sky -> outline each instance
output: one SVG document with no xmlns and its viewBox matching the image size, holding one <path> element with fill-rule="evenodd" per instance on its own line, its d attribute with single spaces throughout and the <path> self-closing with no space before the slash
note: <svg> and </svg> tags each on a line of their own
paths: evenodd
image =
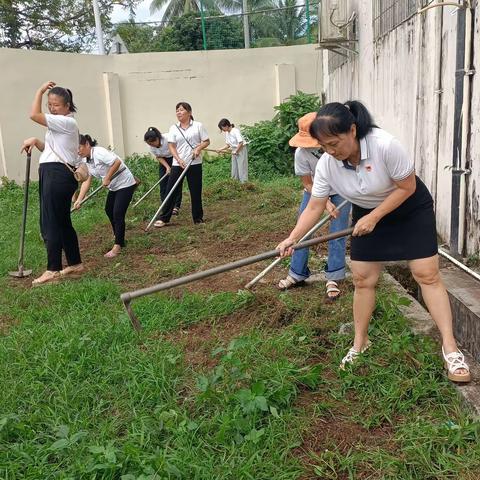
<svg viewBox="0 0 480 480">
<path fill-rule="evenodd" d="M 136 9 L 136 21 L 138 22 L 157 21 L 161 20 L 162 14 L 164 12 L 156 12 L 155 14 L 151 15 L 149 10 L 150 6 L 151 0 L 145 0 L 140 3 Z M 128 9 L 124 9 L 116 5 L 113 10 L 111 18 L 113 23 L 116 23 L 124 21 L 128 21 L 129 14 Z"/>
</svg>

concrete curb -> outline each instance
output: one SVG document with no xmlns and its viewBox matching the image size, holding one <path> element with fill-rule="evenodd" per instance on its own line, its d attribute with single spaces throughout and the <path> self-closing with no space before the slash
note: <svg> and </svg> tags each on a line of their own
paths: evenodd
<svg viewBox="0 0 480 480">
<path fill-rule="evenodd" d="M 399 295 L 409 298 L 412 303 L 408 306 L 401 306 L 399 307 L 403 314 L 410 322 L 414 333 L 418 334 L 427 335 L 431 337 L 440 344 L 440 334 L 429 314 L 415 298 L 409 295 L 399 282 L 393 278 L 390 274 L 383 272 L 383 279 L 390 284 Z M 460 397 L 464 402 L 468 409 L 476 416 L 480 418 L 480 366 L 468 352 L 462 349 L 470 369 L 473 380 L 469 384 L 463 385 L 452 383 L 456 389 Z"/>
</svg>

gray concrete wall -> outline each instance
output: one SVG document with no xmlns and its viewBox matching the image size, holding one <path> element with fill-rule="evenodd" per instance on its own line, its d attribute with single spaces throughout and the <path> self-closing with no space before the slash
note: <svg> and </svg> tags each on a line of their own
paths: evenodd
<svg viewBox="0 0 480 480">
<path fill-rule="evenodd" d="M 350 0 L 350 10 L 357 12 L 358 55 L 350 55 L 347 63 L 332 71 L 324 72 L 327 99 L 342 101 L 353 98 L 362 100 L 372 112 L 379 126 L 389 131 L 400 139 L 414 158 L 417 172 L 429 188 L 436 202 L 438 233 L 448 243 L 450 236 L 451 197 L 451 172 L 452 158 L 454 94 L 457 17 L 452 8 L 434 8 L 423 14 L 416 14 L 386 35 L 375 41 L 372 20 L 372 2 L 367 0 Z M 478 252 L 480 245 L 479 203 L 480 193 L 480 163 L 476 157 L 476 152 L 480 151 L 480 121 L 476 113 L 480 107 L 479 78 L 475 78 L 472 100 L 472 129 L 470 155 L 472 173 L 467 179 L 466 253 Z M 476 30 L 475 65 L 478 61 L 480 36 Z M 324 68 L 327 63 L 324 58 Z"/>
<path fill-rule="evenodd" d="M 41 83 L 51 79 L 72 89 L 78 108 L 77 117 L 81 131 L 95 136 L 101 145 L 114 147 L 120 156 L 148 150 L 143 141 L 143 134 L 149 126 L 155 126 L 164 132 L 175 122 L 175 104 L 180 101 L 187 101 L 192 105 L 195 118 L 204 123 L 210 135 L 213 146 L 223 146 L 224 140 L 217 127 L 219 118 L 226 117 L 236 124 L 249 124 L 273 117 L 274 106 L 298 90 L 320 94 L 322 90 L 322 67 L 321 54 L 314 45 L 241 50 L 153 53 L 106 56 L 0 49 L 0 63 L 2 70 L 0 81 L 0 174 L 18 181 L 24 176 L 24 163 L 19 151 L 24 137 L 44 135 L 44 129 L 29 121 L 29 110 L 35 91 Z M 38 153 L 36 153 L 32 170 L 35 176 Z"/>
</svg>

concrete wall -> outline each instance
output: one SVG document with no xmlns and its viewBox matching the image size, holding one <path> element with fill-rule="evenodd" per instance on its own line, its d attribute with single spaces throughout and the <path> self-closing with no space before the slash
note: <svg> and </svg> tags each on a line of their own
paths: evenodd
<svg viewBox="0 0 480 480">
<path fill-rule="evenodd" d="M 35 91 L 41 83 L 50 79 L 72 89 L 78 108 L 77 118 L 82 132 L 93 134 L 103 146 L 111 145 L 121 155 L 147 151 L 142 137 L 148 126 L 155 126 L 164 132 L 175 122 L 175 105 L 180 101 L 187 101 L 192 105 L 195 118 L 204 123 L 209 133 L 213 146 L 223 146 L 223 137 L 217 129 L 218 120 L 224 116 L 237 124 L 249 124 L 273 117 L 275 105 L 298 90 L 320 94 L 322 90 L 322 68 L 321 53 L 312 45 L 242 50 L 133 54 L 113 56 L 84 55 L 0 49 L 0 62 L 2 66 L 0 108 L 0 176 L 5 175 L 14 180 L 22 180 L 24 173 L 24 163 L 19 152 L 23 139 L 30 136 L 42 136 L 45 130 L 35 125 L 28 118 L 30 106 Z"/>
<path fill-rule="evenodd" d="M 354 98 L 362 100 L 372 112 L 378 125 L 389 131 L 400 139 L 414 158 L 417 172 L 429 188 L 436 202 L 437 228 L 441 238 L 448 242 L 450 237 L 451 191 L 452 174 L 449 168 L 453 161 L 453 124 L 457 15 L 452 13 L 452 8 L 434 8 L 423 14 L 415 15 L 381 38 L 374 40 L 372 16 L 372 2 L 367 0 L 350 0 L 350 10 L 357 12 L 358 55 L 350 55 L 347 63 L 333 71 L 323 72 L 327 99 L 341 101 Z M 480 166 L 475 153 L 480 151 L 480 121 L 476 113 L 480 106 L 479 79 L 475 78 L 472 101 L 472 127 L 470 154 L 472 173 L 467 179 L 467 212 L 465 253 L 478 252 L 480 239 L 479 209 L 480 187 Z M 477 46 L 475 50 L 475 63 L 479 62 Z M 476 28 L 475 46 L 480 40 Z M 324 51 L 324 56 L 331 54 Z"/>
</svg>

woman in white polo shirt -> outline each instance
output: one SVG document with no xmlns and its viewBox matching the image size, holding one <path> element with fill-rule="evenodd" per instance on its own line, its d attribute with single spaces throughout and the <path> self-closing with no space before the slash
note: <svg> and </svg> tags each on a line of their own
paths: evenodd
<svg viewBox="0 0 480 480">
<path fill-rule="evenodd" d="M 108 258 L 113 258 L 117 256 L 125 245 L 125 218 L 128 207 L 132 199 L 136 185 L 136 181 L 133 175 L 123 162 L 115 153 L 97 145 L 96 141 L 92 139 L 90 135 L 80 135 L 79 147 L 78 152 L 81 158 L 85 158 L 88 168 L 90 176 L 82 185 L 77 199 L 74 204 L 74 208 L 79 209 L 90 187 L 92 176 L 102 179 L 102 185 L 109 190 L 106 201 L 105 207 L 105 211 L 110 221 L 115 238 L 113 247 L 104 256 Z M 111 177 L 119 171 L 121 172 L 113 179 Z"/>
<path fill-rule="evenodd" d="M 176 124 L 172 125 L 168 133 L 170 150 L 173 157 L 173 161 L 167 189 L 169 193 L 183 171 L 189 163 L 190 164 L 186 176 L 190 193 L 192 217 L 194 224 L 200 224 L 204 222 L 203 218 L 202 195 L 202 150 L 210 144 L 209 136 L 204 126 L 200 122 L 193 120 L 192 108 L 187 102 L 179 102 L 176 106 L 176 114 L 178 121 Z M 160 228 L 168 224 L 171 218 L 173 211 L 175 199 L 173 195 L 164 207 L 158 219 L 154 224 L 155 227 Z"/>
<path fill-rule="evenodd" d="M 168 144 L 168 135 L 162 135 L 160 131 L 155 127 L 149 127 L 144 136 L 144 141 L 150 146 L 150 150 L 157 160 L 159 164 L 159 180 L 167 173 L 170 174 L 173 160 L 173 157 Z M 172 214 L 173 215 L 178 215 L 182 199 L 182 184 L 177 189 L 177 193 L 174 195 L 176 199 Z M 168 182 L 168 178 L 165 178 L 160 184 L 160 200 L 163 202 L 167 194 Z"/>
<path fill-rule="evenodd" d="M 278 245 L 282 255 L 290 254 L 292 245 L 317 222 L 324 210 L 330 193 L 334 191 L 351 202 L 354 230 L 351 242 L 352 271 L 355 288 L 353 310 L 355 333 L 353 345 L 341 362 L 341 368 L 352 362 L 369 347 L 368 327 L 375 305 L 375 289 L 384 261 L 407 260 L 411 271 L 421 289 L 423 298 L 442 336 L 442 351 L 448 370 L 448 379 L 459 382 L 470 382 L 469 368 L 457 346 L 453 335 L 451 310 L 448 295 L 440 277 L 437 250 L 436 228 L 432 197 L 423 183 L 415 174 L 413 161 L 407 154 L 400 142 L 388 133 L 376 127 L 368 110 L 360 102 L 350 101 L 343 104 L 337 102 L 324 105 L 311 125 L 310 132 L 318 140 L 326 152 L 317 164 L 311 200 L 288 238 Z"/>
<path fill-rule="evenodd" d="M 244 183 L 248 180 L 248 153 L 245 141 L 239 129 L 225 117 L 219 121 L 218 126 L 221 131 L 225 133 L 226 146 L 216 152 L 223 153 L 231 151 L 232 155 L 231 172 L 231 177 L 234 179 Z"/>
<path fill-rule="evenodd" d="M 70 213 L 71 199 L 78 186 L 71 170 L 78 166 L 78 126 L 73 114 L 76 110 L 73 100 L 73 96 L 70 90 L 58 86 L 51 81 L 42 85 L 36 93 L 31 109 L 30 118 L 35 122 L 47 128 L 44 142 L 34 137 L 25 140 L 21 150 L 30 154 L 34 146 L 41 151 L 39 162 L 40 227 L 42 236 L 47 250 L 47 270 L 32 282 L 34 286 L 57 281 L 63 276 L 81 274 L 84 269 L 81 259 L 77 235 L 71 221 Z M 48 108 L 50 113 L 46 114 L 42 113 L 42 97 L 48 90 Z M 64 252 L 68 265 L 62 270 L 62 251 Z M 65 163 L 69 164 L 70 168 Z"/>
</svg>

